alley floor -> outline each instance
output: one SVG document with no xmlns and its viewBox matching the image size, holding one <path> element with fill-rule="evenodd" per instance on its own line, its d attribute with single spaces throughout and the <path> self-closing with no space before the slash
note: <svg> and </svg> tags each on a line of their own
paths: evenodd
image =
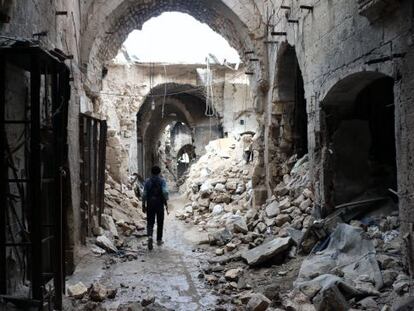
<svg viewBox="0 0 414 311">
<path fill-rule="evenodd" d="M 119 260 L 119 255 L 112 255 L 108 254 L 98 257 L 89 250 L 85 250 L 85 254 L 73 275 L 67 280 L 67 284 L 75 284 L 81 282 L 88 287 L 92 284 L 97 282 L 108 288 L 117 289 L 116 297 L 105 301 L 100 305 L 108 310 L 115 310 L 135 304 L 140 305 L 142 301 L 155 299 L 155 307 L 150 310 L 211 310 L 216 304 L 216 298 L 202 280 L 198 278 L 200 271 L 199 267 L 205 256 L 202 250 L 197 246 L 200 241 L 206 238 L 205 234 L 199 233 L 196 228 L 175 219 L 173 211 L 182 207 L 185 200 L 175 195 L 170 202 L 170 215 L 166 217 L 165 232 L 165 244 L 161 246 L 155 245 L 153 251 L 149 252 L 146 247 L 146 237 L 139 238 L 131 237 L 126 243 L 128 249 L 137 251 L 137 259 L 130 261 Z M 67 310 L 76 307 L 68 301 Z"/>
</svg>

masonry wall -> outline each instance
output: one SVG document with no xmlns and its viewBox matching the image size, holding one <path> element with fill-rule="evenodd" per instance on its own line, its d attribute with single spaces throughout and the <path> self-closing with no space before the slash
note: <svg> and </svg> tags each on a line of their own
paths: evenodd
<svg viewBox="0 0 414 311">
<path fill-rule="evenodd" d="M 354 80 L 354 88 L 366 83 L 367 71 L 391 77 L 396 81 L 394 87 L 396 123 L 395 129 L 398 173 L 398 191 L 400 195 L 400 203 L 401 221 L 408 225 L 414 221 L 414 213 L 412 208 L 414 163 L 413 156 L 414 128 L 413 101 L 413 70 L 414 64 L 413 51 L 413 1 L 394 1 L 395 9 L 387 11 L 392 5 L 387 6 L 384 10 L 375 5 L 380 1 L 370 1 L 372 5 L 368 15 L 366 11 L 361 11 L 358 1 L 312 1 L 308 4 L 313 6 L 313 11 L 299 9 L 297 2 L 288 2 L 292 10 L 275 9 L 278 13 L 273 19 L 275 31 L 286 32 L 288 36 L 272 36 L 278 43 L 269 46 L 269 80 L 273 88 L 267 99 L 266 134 L 265 141 L 266 145 L 267 177 L 269 192 L 271 187 L 271 181 L 277 169 L 272 163 L 271 155 L 277 147 L 272 136 L 275 131 L 279 133 L 284 102 L 279 98 L 279 89 L 281 82 L 276 79 L 280 68 L 278 61 L 281 51 L 288 44 L 294 47 L 304 79 L 308 119 L 308 136 L 313 182 L 318 202 L 323 206 L 329 205 L 330 195 L 328 176 L 329 149 L 323 103 L 329 93 L 337 83 L 350 76 L 359 73 L 362 80 Z M 337 95 L 338 102 L 351 95 L 344 90 Z M 290 24 L 287 19 L 299 21 Z"/>
<path fill-rule="evenodd" d="M 150 64 L 107 64 L 108 72 L 103 82 L 103 88 L 99 98 L 94 107 L 86 107 L 86 113 L 92 113 L 107 120 L 111 138 L 109 146 L 108 163 L 112 166 L 110 170 L 115 180 L 126 180 L 128 174 L 138 171 L 137 154 L 137 130 L 136 115 L 141 108 L 151 90 L 162 85 L 171 83 L 200 88 L 200 92 L 204 92 L 203 73 L 206 65 L 186 65 L 156 64 L 153 70 L 153 79 L 150 85 Z M 204 147 L 212 139 L 219 138 L 222 132 L 231 135 L 238 135 L 245 131 L 257 131 L 258 125 L 257 118 L 254 112 L 252 95 L 249 89 L 249 80 L 246 76 L 244 68 L 235 71 L 221 66 L 213 66 L 213 82 L 214 104 L 221 119 L 211 121 L 199 119 L 193 115 L 194 119 L 193 129 L 197 155 L 201 156 L 204 152 Z M 196 108 L 204 115 L 205 106 Z M 217 121 L 221 124 L 222 129 L 217 127 Z"/>
<path fill-rule="evenodd" d="M 243 93 L 247 90 L 242 86 L 245 77 L 241 76 L 225 85 L 218 86 L 217 91 L 223 103 L 220 108 L 224 131 L 238 133 L 244 130 L 241 119 L 259 133 L 258 148 L 263 156 L 263 163 L 256 169 L 254 186 L 263 186 L 270 196 L 275 182 L 279 178 L 278 161 L 285 156 L 277 143 L 285 136 L 282 126 L 290 117 L 280 93 L 282 75 L 278 75 L 281 63 L 279 59 L 283 50 L 288 44 L 294 48 L 303 77 L 307 105 L 309 154 L 311 163 L 313 183 L 317 201 L 323 205 L 328 204 L 329 196 L 326 179 L 329 150 L 327 142 L 323 102 L 329 93 L 338 83 L 353 74 L 362 73 L 362 79 L 355 84 L 364 83 L 364 72 L 377 72 L 395 79 L 395 128 L 401 219 L 406 230 L 414 221 L 413 197 L 414 187 L 414 103 L 413 2 L 409 0 L 393 1 L 385 9 L 378 6 L 382 1 L 367 1 L 369 10 L 360 11 L 360 0 L 344 1 L 310 0 L 306 4 L 313 7 L 313 11 L 299 8 L 302 3 L 293 0 L 283 1 L 284 5 L 290 6 L 290 10 L 280 9 L 281 1 L 237 1 L 225 0 L 226 12 L 220 15 L 221 4 L 209 9 L 211 14 L 204 20 L 219 30 L 228 26 L 230 20 L 231 27 L 223 32 L 240 52 L 253 51 L 255 57 L 261 58 L 258 63 L 251 62 L 243 55 L 248 70 L 255 74 L 248 79 L 251 86 L 251 98 L 245 103 Z M 86 1 L 66 0 L 27 2 L 4 0 L 0 2 L 0 9 L 11 17 L 9 24 L 0 24 L 0 35 L 32 39 L 34 33 L 47 31 L 47 36 L 40 38 L 41 45 L 47 49 L 58 48 L 75 58 L 67 63 L 73 75 L 68 129 L 69 137 L 69 165 L 72 188 L 70 221 L 73 225 L 70 236 L 72 245 L 80 241 L 78 120 L 79 110 L 108 118 L 109 126 L 113 129 L 109 136 L 113 138 L 114 157 L 130 152 L 129 157 L 135 160 L 136 125 L 133 118 L 149 90 L 148 75 L 135 66 L 123 67 L 110 66 L 101 93 L 95 80 L 101 80 L 102 53 L 99 49 L 118 34 L 123 34 L 116 39 L 121 43 L 128 32 L 154 14 L 167 8 L 174 8 L 191 13 L 191 2 L 184 1 L 172 6 L 154 6 L 155 11 L 143 16 L 122 1 Z M 175 75 L 174 82 L 199 85 L 198 78 L 193 68 L 184 71 L 183 76 Z M 155 77 L 156 84 L 165 83 L 164 69 L 161 65 Z M 286 36 L 272 36 L 271 31 L 286 32 Z M 120 83 L 124 87 L 123 94 L 110 95 L 118 92 Z M 55 11 L 67 11 L 67 15 L 56 16 Z M 82 83 L 85 83 L 88 97 L 84 93 Z M 225 78 L 228 73 L 224 72 L 217 75 Z M 233 100 L 239 103 L 231 110 Z M 111 46 L 110 55 L 118 48 Z M 266 185 L 260 184 L 266 175 Z M 118 26 L 113 33 L 112 26 Z M 87 76 L 88 70 L 93 76 Z M 83 56 L 80 62 L 80 52 Z"/>
</svg>

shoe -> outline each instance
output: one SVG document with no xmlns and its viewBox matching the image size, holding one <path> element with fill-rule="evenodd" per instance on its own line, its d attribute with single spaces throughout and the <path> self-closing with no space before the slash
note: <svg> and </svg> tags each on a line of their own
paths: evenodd
<svg viewBox="0 0 414 311">
<path fill-rule="evenodd" d="M 153 249 L 153 239 L 152 238 L 148 238 L 148 249 L 151 250 Z"/>
<path fill-rule="evenodd" d="M 161 240 L 157 240 L 157 245 L 160 246 L 165 243 Z"/>
</svg>

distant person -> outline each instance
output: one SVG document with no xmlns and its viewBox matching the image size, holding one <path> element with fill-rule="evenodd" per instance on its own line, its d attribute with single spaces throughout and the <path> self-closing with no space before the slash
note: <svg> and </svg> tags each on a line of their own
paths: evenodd
<svg viewBox="0 0 414 311">
<path fill-rule="evenodd" d="M 157 245 L 162 245 L 163 241 L 164 205 L 168 214 L 168 201 L 169 195 L 167 185 L 165 180 L 160 176 L 161 170 L 159 166 L 154 166 L 151 170 L 152 176 L 145 181 L 143 194 L 142 198 L 143 198 L 142 204 L 143 208 L 143 212 L 147 214 L 147 225 L 148 247 L 149 251 L 153 249 L 153 230 L 156 218 L 157 222 Z"/>
<path fill-rule="evenodd" d="M 247 164 L 251 161 L 253 160 L 253 136 L 250 134 L 246 134 L 242 136 L 243 148 L 243 156 L 246 163 Z"/>
</svg>

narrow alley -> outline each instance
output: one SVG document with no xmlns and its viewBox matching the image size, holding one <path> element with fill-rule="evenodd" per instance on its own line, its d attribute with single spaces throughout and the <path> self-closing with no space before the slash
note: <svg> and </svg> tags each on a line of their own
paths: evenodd
<svg viewBox="0 0 414 311">
<path fill-rule="evenodd" d="M 152 252 L 148 252 L 145 237 L 138 238 L 132 237 L 125 241 L 123 251 L 119 256 L 110 254 L 106 256 L 98 257 L 87 250 L 72 276 L 68 280 L 68 284 L 74 284 L 81 282 L 88 288 L 93 284 L 99 284 L 109 289 L 117 289 L 116 299 L 107 300 L 101 306 L 113 310 L 126 310 L 134 304 L 139 306 L 141 301 L 146 300 L 150 301 L 155 300 L 157 305 L 156 310 L 214 310 L 218 297 L 213 294 L 210 288 L 199 278 L 200 268 L 207 260 L 206 251 L 199 247 L 199 243 L 206 240 L 207 236 L 199 233 L 196 228 L 179 221 L 173 216 L 184 204 L 184 199 L 175 195 L 170 204 L 170 214 L 167 218 L 165 234 L 165 244 L 155 248 Z M 129 255 L 136 259 L 130 260 L 122 260 Z M 72 309 L 67 305 L 68 310 Z"/>
<path fill-rule="evenodd" d="M 211 311 L 397 311 L 414 310 L 414 0 L 110 0 L 74 0 L 34 1 L 0 0 L 0 311 L 134 311 L 138 310 Z"/>
</svg>

